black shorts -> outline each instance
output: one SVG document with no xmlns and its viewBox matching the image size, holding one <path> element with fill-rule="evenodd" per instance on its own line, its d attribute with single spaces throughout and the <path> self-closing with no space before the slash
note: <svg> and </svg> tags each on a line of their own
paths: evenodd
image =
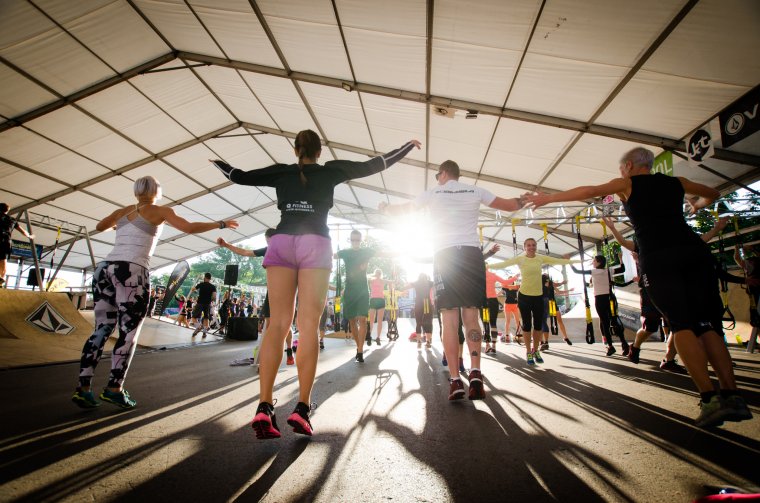
<svg viewBox="0 0 760 503">
<path fill-rule="evenodd" d="M 464 247 L 457 246 L 443 249 L 434 255 L 434 278 L 436 297 L 436 305 L 441 309 L 480 307 L 482 303 L 486 284 L 485 263 L 482 252 L 479 247 Z"/>
<path fill-rule="evenodd" d="M 200 319 L 202 314 L 206 319 L 210 319 L 210 304 L 206 304 L 196 303 L 193 309 L 192 314 L 192 318 L 196 319 Z"/>
<path fill-rule="evenodd" d="M 678 247 L 659 251 L 640 258 L 643 272 L 642 281 L 653 304 L 668 321 L 672 331 L 691 330 L 698 336 L 710 330 L 721 331 L 721 326 L 713 326 L 721 316 L 716 313 L 722 312 L 722 302 L 718 285 L 718 278 L 708 248 L 686 247 Z"/>
<path fill-rule="evenodd" d="M 10 242 L 0 242 L 0 260 L 6 260 L 10 257 L 12 248 Z"/>
<path fill-rule="evenodd" d="M 416 324 L 415 333 L 432 333 L 432 327 L 433 313 L 431 308 L 429 299 L 424 298 L 422 302 L 415 302 L 415 318 Z"/>
<path fill-rule="evenodd" d="M 529 332 L 534 329 L 537 330 L 542 327 L 544 315 L 544 308 L 543 295 L 532 296 L 519 293 L 518 296 L 518 306 L 520 311 L 522 328 L 524 332 Z"/>
<path fill-rule="evenodd" d="M 650 299 L 644 288 L 640 288 L 641 310 L 641 317 L 642 329 L 650 333 L 658 332 L 662 322 L 662 315 L 652 304 Z"/>
</svg>

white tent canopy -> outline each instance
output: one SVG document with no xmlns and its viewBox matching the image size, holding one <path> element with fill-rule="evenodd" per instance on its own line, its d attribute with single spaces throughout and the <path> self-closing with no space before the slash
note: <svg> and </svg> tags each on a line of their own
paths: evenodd
<svg viewBox="0 0 760 503">
<path fill-rule="evenodd" d="M 13 207 L 88 228 L 96 261 L 109 251 L 114 235 L 93 230 L 98 220 L 120 206 L 133 202 L 131 182 L 149 173 L 163 184 L 165 199 L 180 215 L 193 220 L 238 218 L 241 228 L 191 236 L 166 228 L 152 262 L 156 268 L 212 250 L 217 235 L 233 242 L 256 235 L 279 220 L 273 190 L 232 185 L 207 162 L 217 157 L 245 170 L 293 160 L 292 139 L 300 129 L 316 130 L 325 143 L 321 159 L 361 159 L 394 149 L 414 137 L 425 146 L 385 172 L 337 187 L 333 215 L 380 228 L 388 221 L 376 211 L 379 201 L 406 202 L 433 184 L 438 163 L 453 158 L 463 169 L 463 181 L 480 185 L 503 197 L 513 197 L 527 190 L 555 190 L 604 182 L 615 176 L 621 154 L 638 144 L 676 152 L 674 172 L 727 192 L 759 179 L 760 141 L 757 134 L 725 149 L 721 147 L 717 114 L 760 83 L 760 4 L 754 0 L 492 0 L 486 1 L 250 0 L 0 0 L 0 199 Z M 686 135 L 707 123 L 717 139 L 715 156 L 696 168 L 681 159 Z M 511 245 L 510 214 L 499 228 L 493 211 L 483 211 L 485 239 Z M 568 254 L 576 247 L 569 224 L 551 224 L 553 253 Z M 78 240 L 65 265 L 84 269 L 92 265 L 85 240 Z M 56 230 L 36 228 L 37 242 L 49 247 L 55 242 Z M 519 226 L 518 241 L 543 235 L 539 226 Z M 588 242 L 600 238 L 600 226 L 581 227 Z M 511 246 L 504 246 L 501 255 L 511 255 Z M 551 208 L 535 215 L 556 215 Z"/>
</svg>

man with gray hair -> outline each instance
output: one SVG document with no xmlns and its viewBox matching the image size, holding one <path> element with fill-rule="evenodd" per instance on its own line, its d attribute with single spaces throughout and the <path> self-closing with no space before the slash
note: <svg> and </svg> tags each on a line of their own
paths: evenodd
<svg viewBox="0 0 760 503">
<path fill-rule="evenodd" d="M 458 327 L 461 314 L 471 361 L 468 398 L 472 400 L 485 398 L 480 366 L 483 332 L 478 323 L 478 309 L 482 307 L 486 285 L 486 271 L 477 231 L 480 204 L 499 210 L 514 211 L 521 207 L 519 199 L 504 199 L 496 196 L 484 188 L 459 182 L 460 170 L 456 162 L 448 160 L 441 164 L 436 175 L 437 186 L 419 195 L 414 202 L 400 205 L 380 205 L 380 211 L 397 214 L 415 209 L 428 208 L 433 223 L 434 267 L 434 280 L 437 305 L 441 312 L 444 349 L 450 372 L 449 400 L 463 399 L 465 392 L 458 370 Z"/>
<path fill-rule="evenodd" d="M 716 306 L 720 306 L 717 274 L 709 248 L 685 221 L 682 211 L 685 195 L 689 194 L 697 197 L 686 199 L 693 213 L 711 204 L 721 195 L 717 190 L 682 177 L 672 177 L 659 173 L 651 174 L 654 156 L 648 149 L 638 147 L 625 153 L 621 159 L 619 168 L 621 177 L 601 185 L 580 187 L 553 194 L 540 194 L 524 196 L 528 201 L 538 207 L 551 202 L 580 201 L 616 193 L 623 203 L 634 229 L 639 250 L 638 254 L 641 271 L 641 282 L 653 303 L 668 321 L 674 336 L 676 348 L 701 396 L 700 412 L 694 423 L 699 427 L 721 426 L 724 421 L 740 421 L 752 418 L 751 412 L 738 392 L 730 355 L 715 323 Z M 718 379 L 721 389 L 716 393 L 708 371 L 708 360 Z"/>
</svg>

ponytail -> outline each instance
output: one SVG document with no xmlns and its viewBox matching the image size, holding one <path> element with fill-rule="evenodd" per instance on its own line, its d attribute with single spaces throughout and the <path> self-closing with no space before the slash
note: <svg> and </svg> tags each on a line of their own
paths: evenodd
<svg viewBox="0 0 760 503">
<path fill-rule="evenodd" d="M 321 150 L 321 143 L 318 135 L 313 130 L 303 130 L 298 133 L 295 139 L 295 148 L 298 154 L 298 159 L 299 177 L 302 185 L 306 185 L 307 179 L 303 172 L 303 159 L 306 158 L 315 159 L 317 155 Z"/>
</svg>

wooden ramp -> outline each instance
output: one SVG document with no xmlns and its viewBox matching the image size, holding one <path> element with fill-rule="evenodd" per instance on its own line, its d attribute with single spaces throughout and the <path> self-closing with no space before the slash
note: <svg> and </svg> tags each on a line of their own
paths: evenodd
<svg viewBox="0 0 760 503">
<path fill-rule="evenodd" d="M 66 293 L 56 292 L 36 292 L 0 289 L 0 368 L 4 368 L 55 362 L 78 360 L 84 343 L 92 333 L 93 325 L 84 318 L 75 307 Z"/>
</svg>

